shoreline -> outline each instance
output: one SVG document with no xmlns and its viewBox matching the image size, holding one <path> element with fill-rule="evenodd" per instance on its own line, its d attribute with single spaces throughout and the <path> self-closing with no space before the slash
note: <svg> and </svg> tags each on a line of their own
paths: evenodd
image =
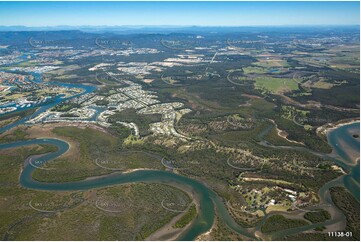
<svg viewBox="0 0 361 242">
<path fill-rule="evenodd" d="M 336 149 L 329 143 L 329 137 L 330 133 L 338 128 L 348 125 L 351 125 L 356 123 L 360 123 L 360 119 L 358 118 L 351 118 L 353 119 L 349 119 L 341 120 L 335 123 L 329 123 L 325 125 L 320 127 L 322 129 L 321 134 L 325 136 L 327 139 L 327 141 L 332 148 L 332 152 L 329 154 L 339 156 L 337 153 Z M 357 165 L 360 158 L 360 153 L 356 151 L 355 151 L 349 147 L 341 141 L 339 141 L 338 144 L 346 154 L 349 157 L 350 161 L 341 157 L 344 163 L 348 166 L 349 166 L 353 167 Z"/>
<path fill-rule="evenodd" d="M 322 135 L 327 136 L 329 132 L 333 130 L 343 126 L 348 125 L 355 123 L 359 123 L 360 122 L 360 118 L 349 118 L 351 119 L 346 119 L 340 120 L 334 123 L 327 123 L 321 126 L 316 129 L 316 134 L 318 135 Z"/>
</svg>

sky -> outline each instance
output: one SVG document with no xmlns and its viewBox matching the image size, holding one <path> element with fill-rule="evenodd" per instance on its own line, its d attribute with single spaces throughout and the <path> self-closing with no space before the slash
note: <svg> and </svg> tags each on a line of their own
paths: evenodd
<svg viewBox="0 0 361 242">
<path fill-rule="evenodd" d="M 203 26 L 263 26 L 286 25 L 360 25 L 360 2 L 0 2 L 0 26 L 9 26 L 20 25 L 32 27 L 37 26 L 56 26 L 63 25 L 78 26 L 87 25 L 94 26 L 149 25 L 179 25 L 188 26 L 192 25 Z"/>
</svg>

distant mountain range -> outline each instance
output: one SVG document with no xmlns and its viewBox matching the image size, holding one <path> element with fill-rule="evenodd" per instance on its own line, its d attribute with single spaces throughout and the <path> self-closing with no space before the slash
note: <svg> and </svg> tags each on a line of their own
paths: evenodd
<svg viewBox="0 0 361 242">
<path fill-rule="evenodd" d="M 265 26 L 241 26 L 237 27 L 221 26 L 175 26 L 171 25 L 153 26 L 82 26 L 67 26 L 41 26 L 37 27 L 19 26 L 0 26 L 0 31 L 50 31 L 73 30 L 80 30 L 86 32 L 99 32 L 97 33 L 111 32 L 120 34 L 139 33 L 168 33 L 175 32 L 182 33 L 203 32 L 207 33 L 218 32 L 261 32 L 265 31 L 268 32 L 273 30 L 280 31 L 286 31 L 304 29 L 302 30 L 319 31 L 328 31 L 331 29 L 357 30 L 361 27 L 358 25 L 336 26 Z"/>
</svg>

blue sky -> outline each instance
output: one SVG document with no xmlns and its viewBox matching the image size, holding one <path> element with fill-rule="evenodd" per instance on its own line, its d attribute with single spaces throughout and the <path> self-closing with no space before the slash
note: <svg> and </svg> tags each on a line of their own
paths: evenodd
<svg viewBox="0 0 361 242">
<path fill-rule="evenodd" d="M 84 25 L 92 25 L 96 26 L 105 25 L 113 26 L 118 25 L 189 25 L 212 26 L 235 26 L 276 25 L 350 25 L 359 24 L 360 12 L 359 2 L 0 2 L 0 25 L 4 26 L 19 25 L 31 26 Z"/>
</svg>

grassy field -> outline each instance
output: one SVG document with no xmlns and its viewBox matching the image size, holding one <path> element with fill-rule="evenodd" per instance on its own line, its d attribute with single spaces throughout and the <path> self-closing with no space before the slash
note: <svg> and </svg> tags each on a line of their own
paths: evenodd
<svg viewBox="0 0 361 242">
<path fill-rule="evenodd" d="M 253 64 L 255 65 L 266 68 L 277 68 L 288 67 L 288 64 L 286 60 L 278 59 L 261 59 L 257 62 Z"/>
<path fill-rule="evenodd" d="M 267 73 L 267 72 L 266 68 L 253 66 L 249 66 L 244 68 L 243 69 L 244 74 L 248 75 L 249 74 L 263 74 Z"/>
<path fill-rule="evenodd" d="M 299 89 L 298 87 L 298 83 L 292 79 L 281 78 L 263 77 L 259 77 L 255 78 L 255 88 L 261 90 L 263 90 L 269 92 L 273 94 L 279 94 L 287 92 L 295 91 Z"/>
</svg>

